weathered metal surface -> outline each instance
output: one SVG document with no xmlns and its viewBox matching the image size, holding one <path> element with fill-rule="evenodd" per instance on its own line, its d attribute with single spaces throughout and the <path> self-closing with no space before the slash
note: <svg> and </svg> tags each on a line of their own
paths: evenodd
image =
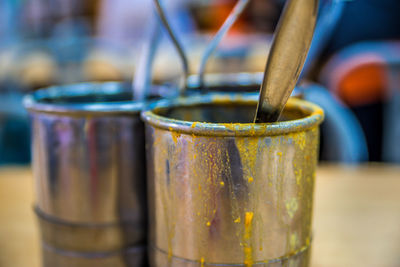
<svg viewBox="0 0 400 267">
<path fill-rule="evenodd" d="M 152 266 L 261 266 L 307 266 L 311 236 L 312 203 L 319 136 L 319 125 L 323 119 L 323 111 L 316 106 L 300 100 L 291 99 L 285 110 L 284 121 L 270 124 L 251 124 L 257 102 L 257 95 L 216 95 L 208 94 L 159 104 L 153 111 L 143 112 L 142 117 L 146 124 L 150 225 L 150 239 Z"/>
<path fill-rule="evenodd" d="M 142 224 L 136 224 L 127 222 L 105 223 L 100 224 L 86 223 L 72 223 L 55 218 L 45 214 L 37 208 L 35 210 L 39 227 L 40 227 L 41 238 L 43 242 L 59 249 L 79 252 L 84 253 L 91 253 L 98 252 L 102 253 L 106 252 L 119 250 L 124 247 L 128 247 L 134 245 L 141 245 L 146 243 L 143 237 L 145 229 Z"/>
<path fill-rule="evenodd" d="M 44 267 L 93 267 L 121 267 L 132 266 L 143 267 L 147 266 L 146 251 L 146 247 L 132 247 L 123 249 L 119 251 L 115 251 L 106 253 L 79 253 L 68 251 L 63 251 L 55 248 L 43 243 L 43 248 L 42 252 L 43 264 Z"/>
<path fill-rule="evenodd" d="M 25 104 L 31 115 L 32 127 L 33 168 L 36 200 L 35 208 L 38 216 L 43 242 L 60 251 L 71 251 L 79 255 L 83 253 L 109 253 L 122 250 L 131 246 L 146 245 L 147 215 L 145 172 L 144 125 L 140 118 L 140 112 L 148 103 L 132 101 L 131 87 L 118 83 L 88 83 L 55 87 L 38 91 L 26 98 Z M 82 265 L 78 264 L 72 257 L 65 262 L 75 262 L 71 265 L 59 262 L 61 255 L 45 258 L 45 266 L 111 266 L 98 263 L 87 265 L 81 256 Z M 103 259 L 107 262 L 112 259 L 102 255 L 98 260 Z M 115 265 L 119 266 L 143 266 L 141 265 Z M 55 265 L 48 262 L 57 261 Z"/>
<path fill-rule="evenodd" d="M 122 90 L 121 86 L 115 84 L 109 85 L 85 84 L 73 86 L 57 87 L 36 93 L 31 97 L 27 107 L 31 114 L 33 135 L 32 140 L 33 168 L 36 190 L 36 197 L 37 207 L 45 214 L 73 223 L 113 223 L 122 222 L 145 223 L 146 198 L 145 193 L 144 142 L 143 124 L 139 115 L 144 103 L 130 103 L 129 93 Z"/>
</svg>

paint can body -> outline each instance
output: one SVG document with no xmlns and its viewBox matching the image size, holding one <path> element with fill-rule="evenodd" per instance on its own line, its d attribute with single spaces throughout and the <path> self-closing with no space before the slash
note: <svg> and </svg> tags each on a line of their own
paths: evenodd
<svg viewBox="0 0 400 267">
<path fill-rule="evenodd" d="M 146 103 L 132 101 L 132 96 L 129 87 L 119 83 L 88 83 L 55 87 L 37 91 L 26 98 L 25 105 L 30 112 L 32 129 L 33 171 L 36 197 L 35 210 L 40 227 L 43 246 L 43 266 L 143 266 L 146 256 L 147 218 L 146 186 L 145 181 L 144 126 L 140 119 L 140 113 Z"/>
<path fill-rule="evenodd" d="M 299 99 L 291 99 L 286 107 L 282 121 L 271 124 L 251 124 L 257 102 L 257 94 L 208 94 L 168 102 L 142 114 L 146 127 L 146 136 L 149 202 L 150 258 L 152 267 L 175 266 L 308 266 L 311 239 L 313 191 L 319 144 L 319 125 L 323 119 L 323 112 L 319 107 Z"/>
</svg>

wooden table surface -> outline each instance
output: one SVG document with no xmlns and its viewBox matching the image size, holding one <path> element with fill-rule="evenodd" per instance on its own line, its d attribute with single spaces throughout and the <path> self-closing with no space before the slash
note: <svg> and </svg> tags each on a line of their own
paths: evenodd
<svg viewBox="0 0 400 267">
<path fill-rule="evenodd" d="M 318 168 L 315 202 L 314 223 L 314 233 L 312 267 L 367 267 L 371 266 L 382 267 L 391 267 L 400 266 L 400 167 L 380 165 L 369 165 L 360 167 L 330 166 L 322 166 Z M 38 229 L 32 212 L 33 194 L 33 183 L 30 170 L 26 168 L 0 168 L 0 267 L 40 267 L 40 253 Z"/>
</svg>

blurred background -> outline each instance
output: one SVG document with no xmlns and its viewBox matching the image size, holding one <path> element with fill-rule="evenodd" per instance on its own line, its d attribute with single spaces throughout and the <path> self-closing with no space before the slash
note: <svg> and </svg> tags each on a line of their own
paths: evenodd
<svg viewBox="0 0 400 267">
<path fill-rule="evenodd" d="M 143 48 L 148 45 L 150 26 L 155 19 L 152 0 L 0 0 L 0 164 L 28 164 L 30 160 L 29 138 L 30 134 L 28 115 L 22 105 L 22 95 L 46 86 L 81 82 L 102 81 L 119 81 L 131 83 Z M 367 161 L 400 163 L 400 70 L 400 0 L 321 0 L 318 23 L 311 51 L 299 87 L 303 88 L 303 97 L 323 106 L 327 113 L 327 119 L 322 128 L 321 160 L 355 164 Z M 221 74 L 260 73 L 264 70 L 272 35 L 285 1 L 281 0 L 252 0 L 249 5 L 229 33 L 223 40 L 207 68 L 207 73 Z M 206 46 L 236 4 L 237 0 L 167 0 L 166 4 L 168 15 L 189 57 L 191 74 L 196 74 L 200 65 L 201 57 Z M 174 82 L 181 77 L 181 62 L 166 33 L 162 34 L 153 69 L 154 83 Z"/>
</svg>

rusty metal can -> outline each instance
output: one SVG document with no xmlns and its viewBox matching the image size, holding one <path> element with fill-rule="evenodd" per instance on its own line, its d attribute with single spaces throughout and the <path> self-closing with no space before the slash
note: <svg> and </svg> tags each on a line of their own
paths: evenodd
<svg viewBox="0 0 400 267">
<path fill-rule="evenodd" d="M 144 126 L 140 118 L 140 113 L 148 103 L 133 101 L 130 86 L 119 83 L 87 83 L 82 84 L 53 87 L 35 92 L 25 98 L 25 106 L 30 112 L 33 136 L 32 137 L 33 169 L 36 199 L 35 210 L 40 225 L 45 257 L 45 266 L 56 266 L 49 263 L 56 261 L 61 257 L 84 261 L 88 254 L 103 255 L 98 259 L 106 259 L 110 253 L 115 257 L 127 250 L 131 251 L 146 246 L 147 230 L 147 213 L 145 171 Z M 144 254 L 136 254 L 142 260 Z M 81 266 L 93 266 L 93 261 L 87 265 Z M 95 266 L 103 266 L 98 261 Z"/>
<path fill-rule="evenodd" d="M 319 126 L 323 119 L 323 111 L 316 105 L 297 99 L 290 99 L 280 122 L 268 124 L 251 124 L 257 104 L 257 94 L 207 94 L 160 103 L 150 110 L 142 113 L 142 118 L 145 122 L 146 134 L 149 206 L 150 253 L 151 267 L 230 266 L 308 266 L 311 242 L 313 192 L 319 142 Z"/>
</svg>

